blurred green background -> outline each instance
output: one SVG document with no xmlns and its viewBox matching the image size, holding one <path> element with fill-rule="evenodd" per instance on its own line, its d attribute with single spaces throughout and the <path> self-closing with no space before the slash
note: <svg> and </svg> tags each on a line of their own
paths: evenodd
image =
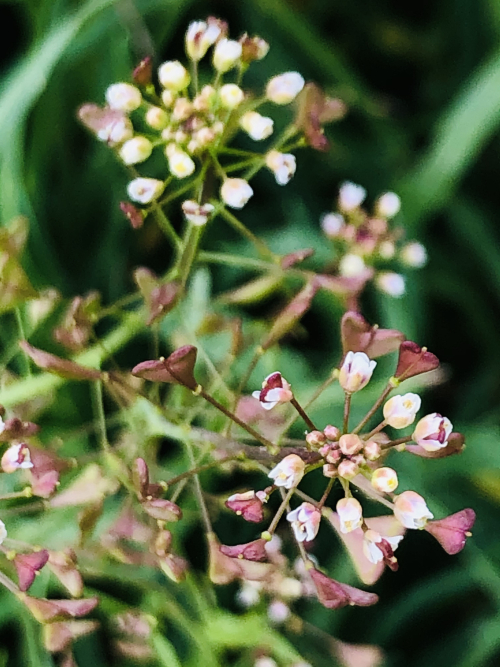
<svg viewBox="0 0 500 667">
<path fill-rule="evenodd" d="M 427 245 L 430 260 L 425 270 L 412 273 L 407 296 L 398 301 L 369 292 L 364 302 L 364 315 L 384 326 L 395 326 L 436 353 L 446 366 L 446 380 L 426 394 L 426 404 L 450 417 L 455 427 L 466 434 L 468 446 L 463 456 L 432 462 L 401 456 L 400 473 L 443 514 L 474 506 L 478 516 L 473 538 L 459 557 L 447 557 L 427 534 L 409 535 L 398 551 L 401 568 L 397 574 L 386 574 L 376 589 L 382 600 L 375 608 L 328 612 L 312 601 L 300 609 L 305 618 L 342 640 L 381 645 L 387 655 L 386 665 L 396 667 L 493 667 L 500 664 L 500 333 L 500 251 L 498 166 L 500 157 L 500 4 L 495 0 L 424 0 L 404 3 L 385 0 L 97 0 L 20 0 L 0 4 L 0 218 L 3 225 L 20 213 L 27 215 L 32 226 L 24 265 L 36 287 L 55 286 L 67 297 L 97 288 L 109 304 L 133 289 L 131 270 L 140 264 L 164 271 L 169 257 L 168 245 L 152 224 L 138 233 L 129 228 L 117 206 L 125 196 L 126 176 L 106 147 L 95 142 L 76 121 L 76 108 L 86 101 L 102 102 L 108 84 L 127 79 L 133 66 L 153 49 L 156 63 L 181 56 L 187 22 L 213 14 L 229 21 L 231 35 L 258 34 L 272 44 L 267 58 L 249 71 L 247 86 L 259 89 L 272 74 L 290 69 L 299 71 L 348 103 L 349 116 L 327 130 L 333 148 L 327 155 L 304 150 L 298 157 L 297 175 L 287 188 L 279 188 L 262 174 L 255 179 L 255 197 L 240 216 L 278 252 L 309 246 L 325 253 L 318 223 L 321 213 L 330 209 L 339 183 L 347 179 L 367 187 L 370 199 L 391 188 L 402 197 L 402 217 L 410 235 Z M 332 312 L 329 302 L 319 300 L 304 322 L 310 338 L 296 345 L 312 378 L 323 378 L 327 360 L 335 363 L 338 311 Z M 0 665 L 51 665 L 50 658 L 37 647 L 37 628 L 2 611 L 0 604 Z M 113 664 L 101 635 L 84 640 L 77 656 L 81 667 Z M 304 655 L 316 667 L 333 665 L 330 653 L 309 637 L 296 639 Z M 214 227 L 205 247 L 241 249 L 237 239 Z M 231 276 L 214 271 L 214 291 L 226 290 Z M 76 426 L 83 418 L 76 403 L 71 418 Z M 231 605 L 232 591 L 221 593 L 221 603 Z M 157 664 L 174 666 L 166 652 Z M 332 561 L 333 572 L 341 575 L 343 565 Z M 8 330 L 0 335 L 7 347 Z"/>
</svg>

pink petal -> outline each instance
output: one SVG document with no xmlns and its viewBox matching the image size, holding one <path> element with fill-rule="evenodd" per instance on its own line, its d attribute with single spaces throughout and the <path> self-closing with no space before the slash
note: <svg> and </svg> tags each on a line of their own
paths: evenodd
<svg viewBox="0 0 500 667">
<path fill-rule="evenodd" d="M 43 568 L 49 559 L 49 552 L 45 550 L 41 550 L 30 554 L 17 554 L 14 559 L 14 565 L 17 571 L 20 590 L 24 592 L 30 588 L 36 576 L 37 572 Z"/>
<path fill-rule="evenodd" d="M 223 554 L 232 558 L 244 559 L 251 561 L 262 562 L 267 560 L 267 553 L 265 547 L 267 541 L 263 539 L 259 539 L 249 543 L 232 546 L 221 545 L 220 550 Z"/>
<path fill-rule="evenodd" d="M 343 607 L 347 605 L 366 606 L 370 606 L 378 602 L 378 596 L 372 593 L 366 592 L 348 585 L 336 581 L 328 577 L 319 571 L 313 568 L 309 572 L 317 591 L 319 601 L 326 607 L 330 609 L 335 609 Z"/>
<path fill-rule="evenodd" d="M 448 554 L 453 555 L 459 553 L 464 547 L 466 543 L 466 539 L 470 536 L 469 532 L 474 524 L 476 517 L 474 510 L 467 508 L 442 519 L 428 522 L 425 527 L 425 530 L 434 536 Z"/>
<path fill-rule="evenodd" d="M 387 354 L 396 350 L 405 339 L 404 334 L 396 330 L 388 329 L 379 329 L 369 324 L 362 315 L 354 311 L 349 311 L 343 315 L 341 323 L 341 335 L 344 354 L 349 351 L 358 352 L 365 352 L 371 359 Z"/>
<path fill-rule="evenodd" d="M 405 449 L 411 453 L 420 457 L 436 459 L 445 457 L 461 453 L 464 448 L 464 437 L 461 433 L 455 432 L 449 436 L 447 445 L 444 447 L 435 451 L 427 451 L 418 445 L 406 445 Z"/>
</svg>

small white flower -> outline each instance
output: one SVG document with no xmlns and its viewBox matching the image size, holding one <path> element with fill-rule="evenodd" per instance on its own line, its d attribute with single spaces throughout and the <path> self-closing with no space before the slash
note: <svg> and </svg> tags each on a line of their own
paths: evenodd
<svg viewBox="0 0 500 667">
<path fill-rule="evenodd" d="M 163 87 L 175 92 L 183 90 L 190 84 L 190 77 L 189 73 L 183 65 L 178 61 L 168 61 L 159 66 L 158 73 L 159 81 Z"/>
<path fill-rule="evenodd" d="M 241 588 L 237 594 L 237 600 L 242 607 L 249 608 L 255 606 L 259 602 L 260 598 L 260 592 L 261 586 L 260 582 L 248 581 L 244 581 Z"/>
<path fill-rule="evenodd" d="M 204 127 L 196 132 L 195 137 L 196 137 L 195 141 L 199 147 L 205 147 L 212 143 L 215 139 L 215 133 L 213 129 L 208 127 Z"/>
<path fill-rule="evenodd" d="M 141 136 L 137 136 L 125 142 L 120 149 L 119 153 L 121 158 L 126 165 L 131 165 L 143 162 L 149 158 L 153 149 L 151 142 L 146 138 Z"/>
<path fill-rule="evenodd" d="M 12 473 L 19 469 L 28 469 L 33 467 L 30 456 L 30 451 L 27 445 L 23 443 L 11 445 L 5 452 L 2 457 L 0 465 L 2 469 L 5 473 Z"/>
<path fill-rule="evenodd" d="M 425 246 L 418 242 L 414 241 L 407 244 L 402 248 L 400 255 L 401 262 L 407 266 L 413 268 L 421 268 L 427 263 L 427 252 Z"/>
<path fill-rule="evenodd" d="M 354 531 L 362 525 L 363 520 L 361 503 L 354 498 L 343 498 L 336 504 L 336 509 L 339 516 L 340 524 L 340 531 L 343 533 L 348 533 Z"/>
<path fill-rule="evenodd" d="M 339 234 L 345 224 L 345 220 L 341 214 L 333 213 L 326 213 L 321 217 L 320 224 L 322 229 L 325 234 L 330 238 L 336 238 Z"/>
<path fill-rule="evenodd" d="M 168 160 L 170 172 L 177 178 L 185 178 L 191 175 L 195 169 L 195 164 L 188 154 L 186 153 L 175 144 L 169 144 L 166 148 L 166 153 Z"/>
<path fill-rule="evenodd" d="M 383 411 L 384 418 L 387 424 L 397 429 L 402 429 L 412 424 L 421 405 L 421 400 L 419 396 L 413 393 L 406 393 L 408 394 L 394 396 L 387 401 L 384 406 Z"/>
<path fill-rule="evenodd" d="M 389 467 L 382 467 L 375 470 L 372 475 L 371 484 L 374 489 L 382 493 L 390 493 L 394 492 L 398 485 L 398 479 L 396 471 Z"/>
<path fill-rule="evenodd" d="M 341 211 L 346 212 L 352 212 L 360 206 L 366 197 L 366 190 L 361 186 L 348 181 L 345 181 L 340 187 L 339 191 L 338 204 Z"/>
<path fill-rule="evenodd" d="M 287 514 L 286 518 L 291 524 L 295 537 L 298 542 L 309 541 L 313 540 L 316 536 L 318 532 L 321 519 L 321 512 L 310 503 L 304 502 L 297 508 Z"/>
<path fill-rule="evenodd" d="M 384 540 L 389 544 L 393 552 L 396 550 L 403 537 L 403 536 L 388 537 L 386 536 L 382 537 L 379 533 L 370 529 L 364 533 L 363 546 L 362 546 L 364 554 L 369 561 L 375 564 L 381 562 L 384 558 L 384 553 L 378 545 Z"/>
<path fill-rule="evenodd" d="M 221 187 L 220 193 L 223 202 L 232 208 L 239 209 L 243 208 L 253 194 L 253 190 L 246 180 L 239 178 L 227 178 Z"/>
<path fill-rule="evenodd" d="M 108 87 L 105 95 L 108 105 L 113 109 L 128 112 L 136 110 L 141 105 L 142 97 L 139 89 L 132 85 L 127 83 L 117 83 Z"/>
<path fill-rule="evenodd" d="M 122 143 L 132 138 L 134 133 L 132 123 L 128 117 L 122 117 L 124 118 L 117 119 L 110 122 L 104 127 L 97 131 L 97 136 L 98 140 L 108 143 L 111 147 Z"/>
<path fill-rule="evenodd" d="M 278 666 L 275 660 L 270 657 L 267 656 L 263 657 L 257 658 L 254 664 L 254 667 L 278 667 Z"/>
<path fill-rule="evenodd" d="M 143 204 L 149 203 L 161 195 L 163 191 L 164 187 L 163 181 L 151 178 L 145 178 L 141 177 L 135 179 L 129 183 L 127 188 L 128 196 L 134 201 Z"/>
<path fill-rule="evenodd" d="M 293 398 L 293 394 L 291 390 L 291 386 L 283 377 L 280 372 L 273 372 L 264 379 L 261 390 L 252 393 L 253 397 L 260 401 L 261 405 L 264 409 L 269 410 L 273 408 L 280 403 L 285 403 L 291 401 Z"/>
<path fill-rule="evenodd" d="M 206 53 L 209 47 L 215 43 L 221 34 L 221 28 L 217 21 L 212 21 L 207 24 L 203 21 L 197 21 L 190 24 L 187 31 L 185 40 L 187 53 L 190 58 L 195 61 L 199 61 Z"/>
<path fill-rule="evenodd" d="M 405 527 L 411 529 L 420 529 L 424 527 L 428 520 L 433 518 L 433 514 L 429 510 L 424 499 L 420 495 L 413 491 L 406 491 L 396 497 L 394 504 L 394 514 L 397 520 Z"/>
<path fill-rule="evenodd" d="M 295 173 L 296 169 L 296 160 L 294 155 L 281 153 L 275 150 L 273 150 L 266 154 L 266 166 L 274 173 L 276 181 L 279 185 L 286 185 L 291 179 Z"/>
<path fill-rule="evenodd" d="M 376 215 L 385 218 L 389 219 L 395 216 L 399 211 L 401 207 L 401 201 L 398 195 L 392 192 L 387 192 L 379 197 L 376 203 L 375 207 Z"/>
<path fill-rule="evenodd" d="M 352 393 L 358 391 L 366 386 L 371 378 L 377 363 L 369 358 L 364 352 L 355 352 L 349 351 L 346 355 L 339 374 L 339 383 L 345 392 Z"/>
<path fill-rule="evenodd" d="M 297 72 L 288 72 L 274 77 L 269 80 L 266 89 L 266 94 L 268 99 L 276 104 L 283 105 L 287 104 L 294 100 L 298 93 L 303 89 L 305 82 L 303 77 Z"/>
<path fill-rule="evenodd" d="M 394 257 L 396 250 L 395 245 L 392 241 L 386 240 L 379 244 L 378 252 L 381 258 L 388 260 Z"/>
<path fill-rule="evenodd" d="M 193 103 L 193 108 L 197 111 L 205 112 L 209 111 L 211 107 L 215 101 L 217 96 L 217 92 L 213 86 L 209 85 L 205 85 L 202 89 L 200 93 L 194 98 Z M 228 84 L 229 86 L 233 86 L 235 84 Z"/>
<path fill-rule="evenodd" d="M 168 114 L 162 109 L 159 107 L 153 106 L 148 109 L 145 118 L 147 124 L 154 129 L 159 130 L 163 130 L 166 126 L 168 122 Z"/>
<path fill-rule="evenodd" d="M 180 98 L 176 99 L 172 112 L 172 118 L 174 121 L 181 122 L 187 120 L 191 115 L 193 110 L 193 106 L 191 102 L 185 97 Z"/>
<path fill-rule="evenodd" d="M 214 67 L 221 73 L 227 72 L 235 66 L 241 57 L 242 51 L 241 43 L 225 38 L 219 41 L 216 46 L 214 51 L 213 60 Z"/>
<path fill-rule="evenodd" d="M 436 451 L 447 446 L 448 439 L 452 432 L 453 427 L 449 419 L 437 413 L 432 413 L 419 420 L 412 436 L 414 441 L 424 449 L 429 452 Z"/>
<path fill-rule="evenodd" d="M 365 263 L 362 257 L 358 255 L 349 253 L 343 256 L 339 264 L 339 272 L 341 276 L 346 277 L 356 277 L 360 275 L 365 271 L 366 267 Z"/>
<path fill-rule="evenodd" d="M 376 283 L 379 289 L 390 296 L 398 298 L 404 295 L 406 287 L 405 286 L 405 280 L 403 276 L 394 272 L 388 271 L 379 273 L 376 277 Z"/>
<path fill-rule="evenodd" d="M 172 91 L 168 89 L 165 89 L 161 94 L 162 101 L 166 108 L 170 108 L 173 104 L 176 98 L 176 94 Z"/>
<path fill-rule="evenodd" d="M 279 600 L 273 600 L 268 607 L 267 614 L 270 621 L 275 624 L 280 624 L 286 621 L 290 614 L 290 608 L 283 601 Z"/>
<path fill-rule="evenodd" d="M 0 543 L 1 545 L 7 536 L 7 531 L 4 523 L 0 519 Z"/>
<path fill-rule="evenodd" d="M 304 461 L 297 454 L 290 454 L 282 459 L 269 473 L 268 477 L 274 480 L 274 484 L 279 487 L 283 487 L 289 489 L 298 485 L 304 475 L 305 467 Z"/>
<path fill-rule="evenodd" d="M 182 205 L 182 209 L 186 219 L 196 226 L 203 226 L 208 220 L 215 207 L 208 203 L 201 205 L 194 201 L 190 200 L 185 200 Z"/>
<path fill-rule="evenodd" d="M 240 120 L 240 125 L 244 131 L 248 133 L 251 138 L 257 141 L 265 139 L 271 135 L 273 131 L 273 126 L 274 122 L 271 118 L 265 117 L 254 111 L 244 113 Z"/>
<path fill-rule="evenodd" d="M 242 89 L 235 84 L 225 84 L 220 88 L 219 93 L 219 97 L 222 107 L 229 109 L 233 109 L 240 105 L 244 98 L 244 93 Z"/>
</svg>

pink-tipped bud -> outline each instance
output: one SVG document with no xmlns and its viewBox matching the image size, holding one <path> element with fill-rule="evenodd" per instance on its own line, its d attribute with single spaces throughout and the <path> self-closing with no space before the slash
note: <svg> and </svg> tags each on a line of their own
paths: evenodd
<svg viewBox="0 0 500 667">
<path fill-rule="evenodd" d="M 323 432 L 316 430 L 309 432 L 306 436 L 306 441 L 310 446 L 315 447 L 320 447 L 325 442 L 326 438 Z"/>
<path fill-rule="evenodd" d="M 287 382 L 279 372 L 274 372 L 267 376 L 263 382 L 261 390 L 253 392 L 252 396 L 260 401 L 261 406 L 266 410 L 270 410 L 280 403 L 285 403 L 290 401 L 293 399 L 293 395 L 290 384 Z"/>
<path fill-rule="evenodd" d="M 355 462 L 351 460 L 342 460 L 338 466 L 338 475 L 344 479 L 350 480 L 354 478 L 358 474 L 359 470 L 359 466 Z"/>
<path fill-rule="evenodd" d="M 338 470 L 336 465 L 327 463 L 328 464 L 323 465 L 323 475 L 328 478 L 333 478 L 338 477 Z"/>
<path fill-rule="evenodd" d="M 453 427 L 449 419 L 437 413 L 432 413 L 419 420 L 416 426 L 412 437 L 417 444 L 425 450 L 429 452 L 433 452 L 446 447 L 449 438 L 452 432 Z"/>
<path fill-rule="evenodd" d="M 394 514 L 397 520 L 404 526 L 411 529 L 423 529 L 429 519 L 433 519 L 433 515 L 429 510 L 424 499 L 420 495 L 413 491 L 406 491 L 396 497 L 394 504 Z"/>
<path fill-rule="evenodd" d="M 340 531 L 343 533 L 348 533 L 354 531 L 362 525 L 363 520 L 361 503 L 354 498 L 343 498 L 337 502 L 336 508 L 340 522 Z"/>
<path fill-rule="evenodd" d="M 334 442 L 339 440 L 341 433 L 340 429 L 335 426 L 329 425 L 327 425 L 324 430 L 324 433 L 327 439 Z"/>
<path fill-rule="evenodd" d="M 19 584 L 19 589 L 24 592 L 28 590 L 34 581 L 37 574 L 45 565 L 49 558 L 49 552 L 46 550 L 41 550 L 26 554 L 17 554 L 14 558 L 14 565 L 17 572 Z"/>
<path fill-rule="evenodd" d="M 398 479 L 396 471 L 388 467 L 382 467 L 375 470 L 372 475 L 371 484 L 374 489 L 382 493 L 392 493 L 398 487 Z"/>
<path fill-rule="evenodd" d="M 383 408 L 383 412 L 384 418 L 388 425 L 396 429 L 402 429 L 412 424 L 421 405 L 421 398 L 417 395 L 412 393 L 408 393 L 404 395 L 397 395 L 389 399 L 385 404 Z"/>
<path fill-rule="evenodd" d="M 370 461 L 374 461 L 380 458 L 382 450 L 381 449 L 380 444 L 372 440 L 365 444 L 363 452 L 366 459 Z"/>
<path fill-rule="evenodd" d="M 354 434 L 345 434 L 340 437 L 339 442 L 340 451 L 347 456 L 351 456 L 359 453 L 363 449 L 364 443 L 358 435 Z"/>
<path fill-rule="evenodd" d="M 298 485 L 304 475 L 305 467 L 304 461 L 297 454 L 290 454 L 283 458 L 271 471 L 268 476 L 269 478 L 273 479 L 275 485 L 289 489 Z"/>
<path fill-rule="evenodd" d="M 355 352 L 349 351 L 346 356 L 340 370 L 339 378 L 339 382 L 344 391 L 351 393 L 358 391 L 367 385 L 373 373 L 376 363 L 375 361 L 371 361 L 367 355 L 363 352 Z"/>
</svg>

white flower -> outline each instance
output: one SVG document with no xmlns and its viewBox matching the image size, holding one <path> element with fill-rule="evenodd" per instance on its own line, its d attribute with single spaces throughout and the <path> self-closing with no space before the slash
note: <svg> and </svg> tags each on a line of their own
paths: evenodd
<svg viewBox="0 0 500 667">
<path fill-rule="evenodd" d="M 449 419 L 437 413 L 432 413 L 419 420 L 412 436 L 413 440 L 424 449 L 429 452 L 436 451 L 447 446 L 448 439 L 452 432 L 453 427 Z"/>
<path fill-rule="evenodd" d="M 135 179 L 129 183 L 127 188 L 128 196 L 134 201 L 143 204 L 149 203 L 161 195 L 163 191 L 164 187 L 163 181 L 151 178 L 145 178 L 141 177 Z"/>
<path fill-rule="evenodd" d="M 277 599 L 272 601 L 269 605 L 267 612 L 268 617 L 271 622 L 276 624 L 280 624 L 287 620 L 290 615 L 290 608 L 282 601 Z"/>
<path fill-rule="evenodd" d="M 376 282 L 379 289 L 390 296 L 396 297 L 397 298 L 403 296 L 405 292 L 405 280 L 403 276 L 394 272 L 388 271 L 379 273 L 376 277 Z"/>
<path fill-rule="evenodd" d="M 178 61 L 168 61 L 159 66 L 158 73 L 159 81 L 163 87 L 175 92 L 183 90 L 190 84 L 190 77 L 189 73 L 183 65 Z"/>
<path fill-rule="evenodd" d="M 282 459 L 269 473 L 268 477 L 274 480 L 274 484 L 279 487 L 283 487 L 289 489 L 298 485 L 304 475 L 305 467 L 304 461 L 297 454 L 290 454 Z"/>
<path fill-rule="evenodd" d="M 392 493 L 398 487 L 398 479 L 396 471 L 389 467 L 382 467 L 375 470 L 372 475 L 371 484 L 374 489 L 382 493 Z"/>
<path fill-rule="evenodd" d="M 253 190 L 246 180 L 239 178 L 227 178 L 221 187 L 220 193 L 223 202 L 232 208 L 239 209 L 243 208 L 253 194 Z"/>
<path fill-rule="evenodd" d="M 384 418 L 387 424 L 397 429 L 402 429 L 412 424 L 421 405 L 421 400 L 419 396 L 413 393 L 406 393 L 408 394 L 394 396 L 387 401 L 384 406 L 383 411 Z"/>
<path fill-rule="evenodd" d="M 244 580 L 241 588 L 237 594 L 237 600 L 243 607 L 248 608 L 254 606 L 260 601 L 260 596 L 261 582 L 247 581 Z"/>
<path fill-rule="evenodd" d="M 168 144 L 165 151 L 168 159 L 170 172 L 177 178 L 184 178 L 189 176 L 195 171 L 195 164 L 191 157 L 175 144 Z"/>
<path fill-rule="evenodd" d="M 4 540 L 7 536 L 7 531 L 4 523 L 0 519 L 0 544 L 2 544 Z"/>
<path fill-rule="evenodd" d="M 349 253 L 343 256 L 339 264 L 339 272 L 341 276 L 346 277 L 356 277 L 362 274 L 365 270 L 366 266 L 362 257 L 361 256 Z"/>
<path fill-rule="evenodd" d="M 427 252 L 425 246 L 418 242 L 414 241 L 407 244 L 402 248 L 400 255 L 401 262 L 407 266 L 413 268 L 421 268 L 427 263 Z"/>
<path fill-rule="evenodd" d="M 397 520 L 405 527 L 411 529 L 420 529 L 424 527 L 428 520 L 433 518 L 433 514 L 429 510 L 424 499 L 420 495 L 413 491 L 406 491 L 396 497 L 394 504 L 394 514 Z"/>
<path fill-rule="evenodd" d="M 210 215 L 214 211 L 214 206 L 208 203 L 201 205 L 194 201 L 190 200 L 187 200 L 182 203 L 182 209 L 186 219 L 196 226 L 203 226 L 207 222 Z"/>
<path fill-rule="evenodd" d="M 242 89 L 235 84 L 225 84 L 220 88 L 219 93 L 219 98 L 222 106 L 227 109 L 233 109 L 240 105 L 244 98 L 244 93 Z"/>
<path fill-rule="evenodd" d="M 0 434 L 4 432 L 6 427 L 5 423 L 1 416 L 0 417 Z"/>
<path fill-rule="evenodd" d="M 278 667 L 278 666 L 275 660 L 270 657 L 267 656 L 263 657 L 257 658 L 254 664 L 254 667 Z"/>
<path fill-rule="evenodd" d="M 321 519 L 321 512 L 310 503 L 304 502 L 297 508 L 287 514 L 286 518 L 291 524 L 296 540 L 300 542 L 313 540 L 318 532 Z"/>
<path fill-rule="evenodd" d="M 366 196 L 366 190 L 362 186 L 346 181 L 340 187 L 338 200 L 339 208 L 344 212 L 351 212 L 358 208 L 364 200 Z"/>
<path fill-rule="evenodd" d="M 161 94 L 162 101 L 166 108 L 170 108 L 173 104 L 176 98 L 176 94 L 172 91 L 168 89 L 165 89 Z"/>
<path fill-rule="evenodd" d="M 133 137 L 133 127 L 129 117 L 125 117 L 113 120 L 97 132 L 97 138 L 101 141 L 105 142 L 112 146 L 122 143 Z"/>
<path fill-rule="evenodd" d="M 369 357 L 363 352 L 355 352 L 349 351 L 346 355 L 339 374 L 339 383 L 344 390 L 349 393 L 353 393 L 365 387 L 368 383 L 378 362 L 369 359 Z"/>
<path fill-rule="evenodd" d="M 345 220 L 341 214 L 333 213 L 325 213 L 321 218 L 320 222 L 323 232 L 330 238 L 334 238 L 338 236 L 345 224 Z"/>
<path fill-rule="evenodd" d="M 404 536 L 387 537 L 389 536 L 382 537 L 379 533 L 370 529 L 364 533 L 363 545 L 362 546 L 364 554 L 369 561 L 375 564 L 381 562 L 384 558 L 384 554 L 382 550 L 379 546 L 383 541 L 387 542 L 394 553 Z"/>
<path fill-rule="evenodd" d="M 257 112 L 253 111 L 244 113 L 240 120 L 240 125 L 244 131 L 248 133 L 251 138 L 257 141 L 265 139 L 271 135 L 273 131 L 273 126 L 274 122 L 271 118 L 263 116 Z"/>
<path fill-rule="evenodd" d="M 145 118 L 147 124 L 154 129 L 159 130 L 163 130 L 166 126 L 168 122 L 168 114 L 162 109 L 159 107 L 153 106 L 148 109 Z"/>
<path fill-rule="evenodd" d="M 142 97 L 139 89 L 132 85 L 127 83 L 117 83 L 108 87 L 105 95 L 108 105 L 113 109 L 128 112 L 136 110 L 141 105 Z"/>
<path fill-rule="evenodd" d="M 269 80 L 266 89 L 266 94 L 268 99 L 276 104 L 283 105 L 287 104 L 294 100 L 298 93 L 303 89 L 305 82 L 303 77 L 297 72 L 288 72 L 274 77 Z"/>
<path fill-rule="evenodd" d="M 213 60 L 214 67 L 221 73 L 227 72 L 235 66 L 240 58 L 242 53 L 242 47 L 240 43 L 236 41 L 225 38 L 219 41 L 216 46 L 214 51 Z"/>
<path fill-rule="evenodd" d="M 273 372 L 264 379 L 261 390 L 252 393 L 253 397 L 260 401 L 261 405 L 264 409 L 269 410 L 273 408 L 280 403 L 285 403 L 291 401 L 293 398 L 293 394 L 291 390 L 291 386 L 283 377 L 280 372 Z"/>
<path fill-rule="evenodd" d="M 296 160 L 294 155 L 281 153 L 275 150 L 273 150 L 266 154 L 266 166 L 274 173 L 276 181 L 279 185 L 286 185 L 295 173 L 296 169 Z"/>
<path fill-rule="evenodd" d="M 185 40 L 187 53 L 190 58 L 195 61 L 199 61 L 206 53 L 209 47 L 215 43 L 221 34 L 221 28 L 217 21 L 213 21 L 208 24 L 203 21 L 197 21 L 190 24 L 187 31 Z"/>
<path fill-rule="evenodd" d="M 391 218 L 395 216 L 399 211 L 401 207 L 401 201 L 398 195 L 392 192 L 387 192 L 379 197 L 376 203 L 375 207 L 376 215 L 385 218 Z"/>
<path fill-rule="evenodd" d="M 339 516 L 340 524 L 340 531 L 343 533 L 348 533 L 354 531 L 362 525 L 363 520 L 361 503 L 354 498 L 343 498 L 336 504 L 336 510 Z"/>
<path fill-rule="evenodd" d="M 11 445 L 5 452 L 2 457 L 0 465 L 2 469 L 5 473 L 11 473 L 19 469 L 28 469 L 33 467 L 30 456 L 30 451 L 27 445 L 23 443 Z"/>
<path fill-rule="evenodd" d="M 202 89 L 200 93 L 194 98 L 193 103 L 193 108 L 197 111 L 207 112 L 214 103 L 216 99 L 217 93 L 214 87 L 210 85 L 205 85 Z M 233 86 L 235 84 L 228 84 L 229 86 Z"/>
<path fill-rule="evenodd" d="M 379 244 L 378 252 L 381 258 L 388 260 L 394 257 L 396 250 L 395 245 L 392 241 L 386 240 Z"/>
<path fill-rule="evenodd" d="M 151 142 L 146 138 L 141 136 L 137 136 L 125 142 L 120 149 L 119 153 L 121 158 L 126 165 L 131 165 L 143 162 L 149 158 L 152 152 L 153 147 Z"/>
</svg>

